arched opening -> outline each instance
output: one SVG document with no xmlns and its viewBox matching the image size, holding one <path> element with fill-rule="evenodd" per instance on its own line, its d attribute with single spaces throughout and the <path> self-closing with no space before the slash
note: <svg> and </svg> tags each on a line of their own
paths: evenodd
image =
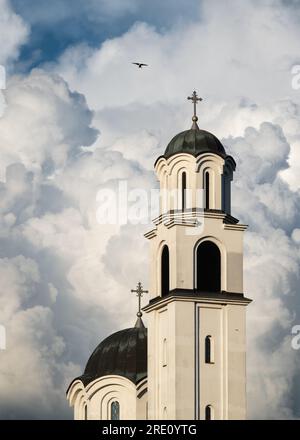
<svg viewBox="0 0 300 440">
<path fill-rule="evenodd" d="M 164 296 L 168 294 L 169 292 L 170 287 L 169 278 L 170 276 L 169 271 L 170 273 L 169 266 L 169 250 L 167 245 L 166 244 L 163 248 L 161 259 L 161 295 Z"/>
<path fill-rule="evenodd" d="M 209 201 L 210 197 L 210 179 L 209 172 L 206 172 L 205 175 L 205 205 L 206 209 L 210 209 L 210 205 Z"/>
<path fill-rule="evenodd" d="M 196 261 L 197 267 L 197 290 L 207 292 L 220 292 L 221 288 L 221 257 L 219 249 L 217 245 L 210 241 L 205 241 L 199 245 L 197 249 Z"/>
<path fill-rule="evenodd" d="M 223 211 L 230 214 L 231 210 L 231 188 L 230 181 L 231 183 L 230 177 L 231 176 L 227 174 L 229 173 L 224 173 L 222 176 L 222 207 Z"/>
<path fill-rule="evenodd" d="M 87 420 L 88 419 L 87 408 L 87 404 L 85 404 L 84 407 L 84 420 Z"/>
<path fill-rule="evenodd" d="M 213 336 L 208 335 L 205 339 L 205 363 L 214 363 L 214 341 L 212 337 Z"/>
<path fill-rule="evenodd" d="M 214 418 L 214 411 L 212 406 L 211 405 L 207 405 L 205 408 L 205 420 L 213 420 Z"/>
<path fill-rule="evenodd" d="M 120 418 L 120 406 L 118 401 L 113 401 L 111 404 L 111 420 L 119 420 Z"/>
<path fill-rule="evenodd" d="M 185 211 L 186 207 L 186 172 L 183 172 L 182 175 L 182 186 L 181 184 L 182 190 L 182 211 Z"/>
</svg>

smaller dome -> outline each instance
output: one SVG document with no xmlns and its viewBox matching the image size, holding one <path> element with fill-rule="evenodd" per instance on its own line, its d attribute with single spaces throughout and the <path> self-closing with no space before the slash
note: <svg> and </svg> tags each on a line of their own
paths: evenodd
<svg viewBox="0 0 300 440">
<path fill-rule="evenodd" d="M 209 152 L 217 154 L 223 157 L 226 157 L 226 152 L 223 146 L 216 136 L 209 132 L 204 130 L 199 129 L 195 123 L 195 126 L 188 130 L 182 132 L 178 134 L 171 140 L 166 149 L 164 155 L 166 159 L 176 154 L 181 153 L 187 153 L 192 155 L 197 156 L 202 153 Z"/>
<path fill-rule="evenodd" d="M 141 319 L 139 318 L 135 327 L 119 331 L 109 336 L 99 344 L 90 357 L 87 364 L 83 375 L 77 378 L 83 382 L 85 386 L 89 383 L 98 378 L 108 375 L 119 375 L 127 378 L 136 384 L 147 376 L 147 330 L 144 326 Z"/>
</svg>

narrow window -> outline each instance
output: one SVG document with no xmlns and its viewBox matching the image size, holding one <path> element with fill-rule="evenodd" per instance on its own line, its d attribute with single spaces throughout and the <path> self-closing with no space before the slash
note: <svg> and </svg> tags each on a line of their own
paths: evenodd
<svg viewBox="0 0 300 440">
<path fill-rule="evenodd" d="M 169 250 L 167 245 L 165 245 L 162 252 L 161 263 L 161 295 L 163 296 L 168 295 L 169 291 Z"/>
<path fill-rule="evenodd" d="M 186 207 L 186 174 L 184 171 L 182 174 L 182 211 L 185 211 Z"/>
<path fill-rule="evenodd" d="M 205 195 L 206 201 L 205 205 L 206 209 L 210 209 L 209 199 L 210 193 L 210 185 L 209 172 L 206 172 L 205 175 Z"/>
<path fill-rule="evenodd" d="M 213 407 L 211 405 L 207 405 L 205 408 L 205 420 L 213 420 L 214 418 L 214 414 Z"/>
<path fill-rule="evenodd" d="M 226 176 L 224 175 L 222 175 L 222 208 L 225 213 L 227 208 L 226 203 L 227 194 L 226 193 L 226 185 L 227 187 Z"/>
<path fill-rule="evenodd" d="M 111 403 L 111 420 L 119 420 L 120 418 L 120 406 L 118 401 L 115 401 Z"/>
<path fill-rule="evenodd" d="M 167 407 L 164 407 L 163 414 L 163 418 L 164 420 L 168 420 Z"/>
<path fill-rule="evenodd" d="M 205 363 L 214 363 L 214 341 L 212 337 L 213 336 L 208 335 L 205 339 Z"/>
<path fill-rule="evenodd" d="M 87 414 L 87 404 L 85 404 L 84 409 L 84 419 L 87 420 L 88 419 Z"/>
<path fill-rule="evenodd" d="M 163 359 L 162 359 L 163 361 L 162 366 L 165 367 L 167 366 L 167 340 L 166 337 L 163 341 Z"/>
</svg>

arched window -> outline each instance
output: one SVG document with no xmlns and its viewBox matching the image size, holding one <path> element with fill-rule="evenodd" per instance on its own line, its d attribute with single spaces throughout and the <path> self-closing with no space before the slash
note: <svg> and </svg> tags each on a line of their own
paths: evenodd
<svg viewBox="0 0 300 440">
<path fill-rule="evenodd" d="M 88 419 L 87 414 L 87 404 L 85 404 L 84 407 L 84 420 L 87 420 Z"/>
<path fill-rule="evenodd" d="M 206 209 L 210 209 L 210 205 L 209 201 L 210 197 L 210 179 L 209 172 L 206 172 L 205 175 L 205 205 Z"/>
<path fill-rule="evenodd" d="M 120 406 L 118 401 L 115 401 L 111 403 L 111 420 L 119 420 L 120 418 Z"/>
<path fill-rule="evenodd" d="M 186 207 L 186 172 L 183 172 L 182 175 L 182 211 L 185 211 Z"/>
<path fill-rule="evenodd" d="M 169 292 L 169 275 L 170 277 L 169 270 L 169 250 L 167 245 L 166 244 L 163 248 L 161 259 L 161 295 L 164 296 L 168 294 Z"/>
<path fill-rule="evenodd" d="M 211 405 L 207 405 L 205 408 L 205 420 L 214 420 L 214 411 L 212 406 Z"/>
<path fill-rule="evenodd" d="M 210 241 L 205 241 L 199 245 L 197 249 L 196 261 L 197 273 L 197 281 L 196 286 L 197 290 L 205 292 L 220 292 L 221 288 L 221 257 L 219 249 L 217 245 Z"/>
<path fill-rule="evenodd" d="M 225 169 L 225 170 L 222 176 L 222 208 L 226 213 L 230 214 L 231 210 L 231 183 L 232 173 L 229 171 Z"/>
<path fill-rule="evenodd" d="M 208 335 L 205 339 L 205 363 L 214 363 L 214 341 L 212 337 L 213 336 Z"/>
</svg>

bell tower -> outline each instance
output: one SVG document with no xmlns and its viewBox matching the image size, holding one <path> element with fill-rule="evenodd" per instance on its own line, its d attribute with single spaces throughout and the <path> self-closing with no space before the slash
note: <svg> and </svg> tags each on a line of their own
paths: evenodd
<svg viewBox="0 0 300 440">
<path fill-rule="evenodd" d="M 251 302 L 243 295 L 243 236 L 246 226 L 239 223 L 231 214 L 231 183 L 236 165 L 234 159 L 228 155 L 220 141 L 212 134 L 199 128 L 197 123 L 196 106 L 200 99 L 194 91 L 190 98 L 194 106 L 193 124 L 191 128 L 176 135 L 167 146 L 165 153 L 156 160 L 155 169 L 160 185 L 160 214 L 154 221 L 154 228 L 144 236 L 150 240 L 151 255 L 150 282 L 150 302 L 144 309 L 148 315 L 148 419 L 246 419 L 246 350 L 245 307 Z"/>
</svg>

